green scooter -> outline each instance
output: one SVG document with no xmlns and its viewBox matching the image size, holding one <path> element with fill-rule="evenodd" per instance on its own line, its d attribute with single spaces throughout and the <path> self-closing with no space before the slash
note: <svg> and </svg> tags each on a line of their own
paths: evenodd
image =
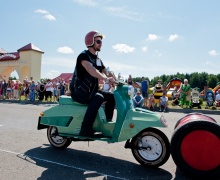
<svg viewBox="0 0 220 180">
<path fill-rule="evenodd" d="M 135 108 L 134 110 L 131 93 L 132 94 L 130 86 L 128 86 L 123 82 L 118 82 L 114 95 L 116 103 L 116 110 L 117 116 L 116 121 L 107 122 L 104 110 L 104 105 L 99 108 L 97 116 L 93 126 L 93 129 L 98 132 L 102 132 L 103 136 L 102 138 L 90 138 L 79 136 L 79 133 L 84 115 L 87 109 L 87 105 L 80 104 L 74 101 L 68 96 L 61 96 L 59 100 L 59 105 L 50 108 L 40 114 L 38 122 L 38 130 L 47 128 L 47 136 L 49 141 L 52 146 L 59 149 L 63 149 L 69 146 L 72 141 L 92 141 L 96 140 L 111 143 L 126 141 L 125 148 L 130 148 L 135 159 L 142 165 L 148 167 L 158 167 L 164 164 L 168 159 L 170 155 L 170 143 L 166 135 L 158 129 L 153 127 L 163 128 L 161 127 L 167 127 L 167 123 L 163 115 L 140 108 Z"/>
</svg>

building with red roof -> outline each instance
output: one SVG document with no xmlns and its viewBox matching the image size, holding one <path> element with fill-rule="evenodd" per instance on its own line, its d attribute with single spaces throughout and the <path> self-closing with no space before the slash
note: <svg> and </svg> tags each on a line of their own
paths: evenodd
<svg viewBox="0 0 220 180">
<path fill-rule="evenodd" d="M 42 55 L 44 52 L 42 51 L 32 43 L 30 43 L 18 49 L 17 52 L 8 52 L 1 48 L 0 49 L 0 76 L 7 80 L 8 80 L 11 73 L 12 73 L 15 69 L 18 74 L 20 81 L 21 81 L 27 78 L 30 79 L 31 76 L 32 78 L 36 80 L 40 79 L 41 71 L 41 59 Z"/>
<path fill-rule="evenodd" d="M 57 81 L 58 79 L 62 79 L 66 82 L 69 82 L 69 80 L 72 80 L 73 73 L 61 73 L 60 75 L 50 81 L 54 82 L 52 81 Z"/>
</svg>

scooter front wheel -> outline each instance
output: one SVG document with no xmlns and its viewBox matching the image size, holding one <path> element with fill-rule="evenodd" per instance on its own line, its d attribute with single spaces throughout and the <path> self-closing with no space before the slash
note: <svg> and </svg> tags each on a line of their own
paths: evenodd
<svg viewBox="0 0 220 180">
<path fill-rule="evenodd" d="M 164 164 L 168 159 L 170 155 L 170 143 L 167 137 L 164 133 L 157 129 L 151 128 L 147 128 L 132 139 L 132 153 L 136 160 L 142 165 L 148 167 L 158 167 Z"/>
<path fill-rule="evenodd" d="M 47 130 L 47 136 L 50 143 L 53 147 L 60 149 L 64 149 L 70 145 L 72 141 L 71 139 L 66 138 L 59 136 L 58 137 L 58 132 L 56 127 L 52 126 L 50 126 Z"/>
</svg>

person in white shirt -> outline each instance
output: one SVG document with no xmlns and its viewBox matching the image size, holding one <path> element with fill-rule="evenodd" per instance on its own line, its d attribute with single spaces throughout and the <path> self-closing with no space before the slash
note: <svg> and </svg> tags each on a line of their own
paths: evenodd
<svg viewBox="0 0 220 180">
<path fill-rule="evenodd" d="M 45 86 L 46 86 L 45 99 L 45 101 L 48 101 L 48 97 L 50 97 L 50 101 L 52 101 L 52 97 L 53 85 L 50 79 L 48 79 L 48 80 Z"/>
<path fill-rule="evenodd" d="M 108 83 L 104 83 L 103 90 L 104 91 L 109 92 L 109 91 L 111 87 L 112 86 Z"/>
<path fill-rule="evenodd" d="M 165 113 L 168 105 L 168 96 L 167 98 L 166 93 L 163 93 L 162 97 L 160 97 L 159 102 L 159 107 L 160 109 L 159 110 L 161 113 L 162 109 L 163 107 L 163 110 Z"/>
</svg>

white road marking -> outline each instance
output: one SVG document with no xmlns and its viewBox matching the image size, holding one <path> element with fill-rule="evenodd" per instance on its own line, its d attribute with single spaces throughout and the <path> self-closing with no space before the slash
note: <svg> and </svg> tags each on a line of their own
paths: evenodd
<svg viewBox="0 0 220 180">
<path fill-rule="evenodd" d="M 2 126 L 4 125 L 0 125 L 0 127 Z"/>
<path fill-rule="evenodd" d="M 97 172 L 98 171 L 93 171 L 78 167 L 74 166 L 72 166 L 56 162 L 40 158 L 32 156 L 28 156 L 22 153 L 18 153 L 6 150 L 0 149 L 0 151 L 12 154 L 20 155 L 30 158 L 42 161 L 49 163 L 50 163 L 66 167 L 79 170 L 84 171 L 85 171 L 85 173 L 91 172 L 95 173 L 94 172 L 102 176 L 116 178 L 116 179 L 127 180 L 127 179 L 115 176 L 105 174 Z"/>
</svg>

